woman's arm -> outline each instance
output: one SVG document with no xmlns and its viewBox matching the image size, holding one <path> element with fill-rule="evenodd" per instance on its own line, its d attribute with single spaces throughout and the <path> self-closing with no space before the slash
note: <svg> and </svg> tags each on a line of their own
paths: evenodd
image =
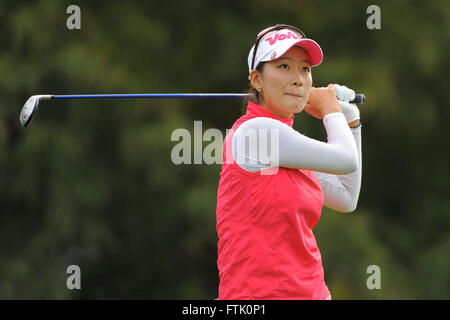
<svg viewBox="0 0 450 320">
<path fill-rule="evenodd" d="M 284 167 L 296 169 L 305 169 L 335 174 L 348 174 L 358 169 L 358 158 L 355 140 L 343 114 L 338 112 L 325 115 L 323 121 L 328 137 L 328 143 L 312 139 L 298 132 L 289 126 L 275 119 L 263 117 L 255 118 L 244 122 L 236 131 L 233 136 L 232 143 L 233 156 L 238 165 L 248 171 L 255 172 L 272 167 Z"/>
<path fill-rule="evenodd" d="M 357 170 L 349 174 L 343 175 L 336 175 L 319 172 L 314 172 L 320 181 L 320 183 L 324 197 L 324 205 L 332 209 L 342 212 L 350 212 L 356 209 L 360 191 L 362 173 L 361 130 L 361 126 L 351 129 L 355 140 L 358 152 L 358 166 Z"/>
</svg>

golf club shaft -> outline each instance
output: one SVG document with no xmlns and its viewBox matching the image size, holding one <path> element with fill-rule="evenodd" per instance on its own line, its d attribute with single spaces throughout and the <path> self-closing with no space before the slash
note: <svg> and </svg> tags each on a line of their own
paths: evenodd
<svg viewBox="0 0 450 320">
<path fill-rule="evenodd" d="M 34 95 L 29 98 L 24 105 L 19 116 L 19 120 L 22 126 L 26 127 L 30 122 L 33 116 L 36 111 L 41 100 L 60 99 L 90 99 L 113 98 L 244 98 L 253 96 L 253 94 L 237 93 L 154 93 L 152 94 L 90 94 L 68 95 Z M 356 94 L 354 100 L 350 103 L 365 103 L 365 96 L 362 94 Z"/>
<path fill-rule="evenodd" d="M 249 95 L 247 94 L 223 93 L 157 93 L 155 94 L 96 94 L 74 95 L 52 95 L 50 99 L 84 99 L 121 98 L 243 98 Z"/>
<path fill-rule="evenodd" d="M 225 93 L 157 93 L 155 94 L 94 94 L 72 95 L 50 95 L 51 99 L 90 99 L 125 98 L 243 98 L 252 96 L 252 94 Z M 350 102 L 358 104 L 365 102 L 365 96 L 362 94 L 356 94 L 354 100 Z"/>
</svg>

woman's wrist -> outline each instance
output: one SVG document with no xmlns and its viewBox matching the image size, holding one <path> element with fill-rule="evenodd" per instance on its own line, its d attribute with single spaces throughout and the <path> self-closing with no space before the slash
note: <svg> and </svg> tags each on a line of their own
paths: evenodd
<svg viewBox="0 0 450 320">
<path fill-rule="evenodd" d="M 349 123 L 348 124 L 350 128 L 356 128 L 360 126 L 361 124 L 361 123 L 360 119 L 358 119 L 354 121 Z"/>
</svg>

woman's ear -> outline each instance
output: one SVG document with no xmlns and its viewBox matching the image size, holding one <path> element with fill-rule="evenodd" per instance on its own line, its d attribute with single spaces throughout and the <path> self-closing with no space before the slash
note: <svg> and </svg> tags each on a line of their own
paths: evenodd
<svg viewBox="0 0 450 320">
<path fill-rule="evenodd" d="M 259 93 L 261 91 L 262 85 L 262 81 L 261 77 L 262 75 L 259 71 L 255 70 L 252 70 L 250 74 L 250 80 L 252 87 L 256 89 Z"/>
</svg>

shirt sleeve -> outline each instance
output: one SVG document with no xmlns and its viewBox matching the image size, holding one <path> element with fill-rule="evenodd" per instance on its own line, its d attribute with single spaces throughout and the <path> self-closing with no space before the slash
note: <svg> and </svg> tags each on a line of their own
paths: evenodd
<svg viewBox="0 0 450 320">
<path fill-rule="evenodd" d="M 362 170 L 362 155 L 361 148 L 362 150 L 361 135 L 361 125 L 357 128 L 351 128 L 356 143 L 358 154 L 358 167 L 354 172 L 344 175 L 336 175 L 319 172 L 314 172 L 320 181 L 321 188 L 324 196 L 324 205 L 335 210 L 342 212 L 350 212 L 355 210 L 356 208 L 359 196 L 361 184 Z"/>
<path fill-rule="evenodd" d="M 307 137 L 282 122 L 275 119 L 264 117 L 253 118 L 241 124 L 233 135 L 232 144 L 233 156 L 237 164 L 244 169 L 251 172 L 257 172 L 263 169 L 278 167 L 284 167 L 296 169 L 304 169 L 338 175 L 348 174 L 357 170 L 358 164 L 357 147 L 351 131 L 342 113 L 333 113 L 325 116 L 323 121 L 327 134 L 327 143 Z"/>
</svg>

